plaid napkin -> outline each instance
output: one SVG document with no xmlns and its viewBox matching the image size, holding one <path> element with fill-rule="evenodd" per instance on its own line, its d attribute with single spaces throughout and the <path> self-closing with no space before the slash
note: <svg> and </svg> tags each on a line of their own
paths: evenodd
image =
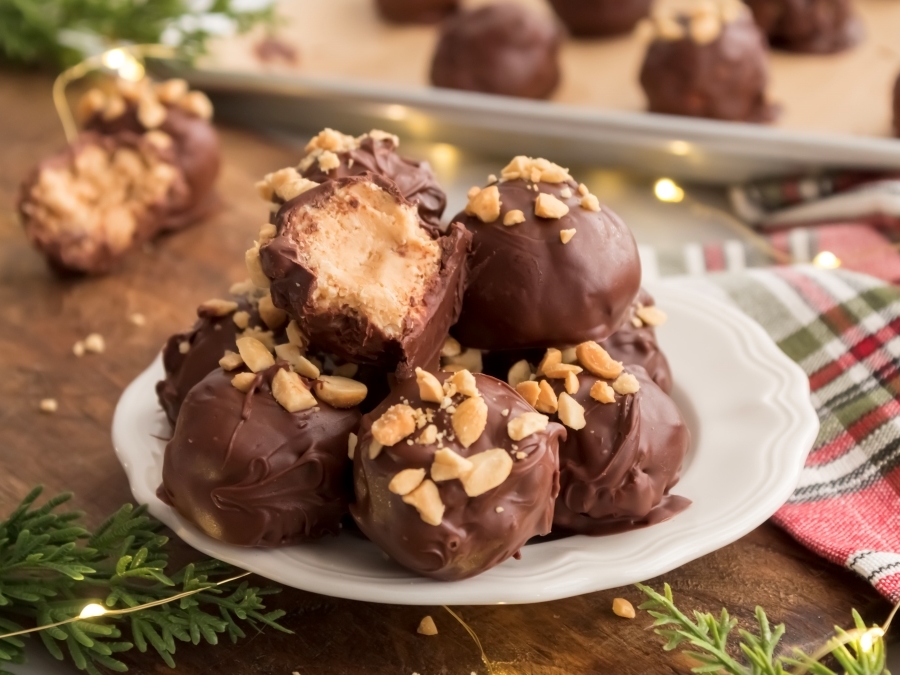
<svg viewBox="0 0 900 675">
<path fill-rule="evenodd" d="M 891 601 L 900 601 L 900 290 L 873 277 L 842 270 L 833 272 L 805 266 L 753 270 L 737 274 L 710 275 L 707 279 L 724 289 L 739 307 L 762 326 L 785 353 L 805 370 L 811 382 L 811 400 L 820 418 L 821 430 L 793 495 L 772 519 L 810 550 L 861 575 Z"/>
</svg>

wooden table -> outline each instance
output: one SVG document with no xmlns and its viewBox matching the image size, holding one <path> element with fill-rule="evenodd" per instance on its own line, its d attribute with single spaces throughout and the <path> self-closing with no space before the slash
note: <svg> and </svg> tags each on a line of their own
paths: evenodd
<svg viewBox="0 0 900 675">
<path fill-rule="evenodd" d="M 51 78 L 40 74 L 0 72 L 0 98 L 4 108 L 0 139 L 0 444 L 0 513 L 7 513 L 37 482 L 45 485 L 50 494 L 71 489 L 93 525 L 131 497 L 125 476 L 113 453 L 110 438 L 111 413 L 122 390 L 155 356 L 166 336 L 192 323 L 195 305 L 209 297 L 220 296 L 231 281 L 244 277 L 242 254 L 258 230 L 261 206 L 252 186 L 259 175 L 297 161 L 297 156 L 236 129 L 221 129 L 226 157 L 220 187 L 227 206 L 213 221 L 163 240 L 130 257 L 118 273 L 102 279 L 59 280 L 25 241 L 12 208 L 20 181 L 33 162 L 63 146 L 64 139 L 50 99 Z M 462 674 L 487 672 L 470 637 L 443 609 L 363 604 L 289 589 L 275 601 L 288 612 L 284 622 L 295 635 L 266 632 L 234 646 L 178 646 L 177 674 L 224 673 L 231 675 L 358 675 Z M 657 587 L 669 581 L 682 607 L 717 611 L 724 604 L 744 623 L 752 620 L 754 606 L 764 605 L 773 621 L 788 624 L 787 644 L 815 648 L 837 623 L 846 625 L 853 606 L 868 620 L 882 620 L 888 607 L 869 586 L 849 572 L 817 558 L 769 523 L 732 545 L 650 582 Z M 620 595 L 638 603 L 636 589 L 626 588 L 537 605 L 460 607 L 458 611 L 479 636 L 496 672 L 529 675 L 687 673 L 687 662 L 663 653 L 659 639 L 647 632 L 648 616 L 630 622 L 611 614 L 612 599 Z M 95 330 L 106 337 L 106 353 L 75 358 L 71 345 Z M 172 673 L 153 655 L 129 654 L 132 674 Z M 425 613 L 435 617 L 440 635 L 425 638 L 414 631 Z M 37 403 L 46 396 L 58 399 L 59 409 L 55 415 L 40 414 Z M 138 328 L 126 319 L 132 311 L 145 314 L 147 325 Z"/>
</svg>

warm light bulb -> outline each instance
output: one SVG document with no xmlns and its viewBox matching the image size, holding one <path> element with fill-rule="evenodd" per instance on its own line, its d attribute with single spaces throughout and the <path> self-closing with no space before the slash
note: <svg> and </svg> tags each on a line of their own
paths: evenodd
<svg viewBox="0 0 900 675">
<path fill-rule="evenodd" d="M 873 627 L 862 634 L 859 640 L 860 648 L 863 653 L 867 653 L 871 651 L 875 640 L 884 637 L 884 631 L 879 627 Z"/>
<path fill-rule="evenodd" d="M 825 269 L 835 269 L 841 266 L 841 260 L 833 253 L 829 251 L 821 251 L 813 258 L 813 264 L 818 267 Z"/>
<path fill-rule="evenodd" d="M 691 153 L 691 145 L 687 142 L 679 140 L 676 140 L 669 143 L 669 149 L 672 154 L 679 156 L 685 156 Z"/>
<path fill-rule="evenodd" d="M 685 198 L 684 190 L 673 181 L 667 178 L 657 180 L 654 186 L 654 194 L 659 201 L 674 203 L 680 202 Z"/>
<path fill-rule="evenodd" d="M 105 615 L 107 611 L 104 607 L 96 603 L 91 603 L 84 607 L 79 615 L 79 619 L 85 619 L 97 617 Z"/>
<path fill-rule="evenodd" d="M 103 54 L 102 59 L 103 65 L 109 69 L 116 70 L 121 67 L 127 57 L 123 49 L 113 49 Z"/>
<path fill-rule="evenodd" d="M 136 59 L 128 55 L 128 57 L 122 65 L 117 70 L 118 76 L 125 80 L 136 82 L 144 78 L 145 72 L 144 66 Z"/>
</svg>

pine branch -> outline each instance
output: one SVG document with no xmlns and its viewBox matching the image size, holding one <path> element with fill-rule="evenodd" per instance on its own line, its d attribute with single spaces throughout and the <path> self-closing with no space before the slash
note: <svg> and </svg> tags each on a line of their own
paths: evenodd
<svg viewBox="0 0 900 675">
<path fill-rule="evenodd" d="M 170 598 L 182 592 L 199 592 L 176 601 L 124 615 L 109 614 L 100 619 L 77 621 L 39 632 L 43 645 L 56 659 L 69 659 L 77 668 L 92 675 L 104 669 L 122 673 L 127 667 L 116 656 L 135 647 L 142 652 L 152 649 L 169 665 L 173 666 L 177 642 L 216 644 L 223 633 L 233 641 L 245 636 L 245 626 L 258 631 L 266 627 L 290 633 L 277 622 L 285 612 L 266 610 L 263 598 L 279 591 L 273 588 L 260 589 L 245 582 L 228 589 L 216 583 L 236 573 L 233 567 L 216 560 L 205 560 L 182 568 L 170 576 L 166 575 L 168 538 L 158 533 L 163 526 L 146 514 L 146 508 L 124 505 L 92 533 L 77 524 L 82 513 L 57 511 L 71 496 L 62 494 L 39 508 L 33 507 L 42 490 L 36 488 L 0 527 L 0 633 L 16 632 L 26 626 L 47 625 L 77 617 L 87 603 L 102 603 L 109 609 L 127 609 Z M 24 662 L 24 641 L 19 638 L 0 639 L 0 666 Z"/>
<path fill-rule="evenodd" d="M 839 675 L 819 661 L 830 652 L 848 675 L 890 675 L 885 668 L 885 648 L 883 639 L 867 627 L 857 612 L 853 610 L 854 630 L 851 634 L 835 626 L 836 636 L 820 654 L 810 656 L 795 648 L 793 657 L 775 656 L 776 650 L 785 632 L 783 623 L 772 628 L 763 609 L 759 607 L 754 610 L 759 632 L 739 631 L 740 640 L 737 645 L 747 662 L 740 662 L 729 654 L 729 639 L 737 623 L 724 608 L 717 620 L 712 614 L 693 611 L 693 621 L 676 607 L 670 587 L 665 583 L 663 595 L 642 584 L 636 585 L 649 599 L 638 607 L 654 617 L 654 632 L 667 639 L 665 651 L 682 648 L 684 654 L 701 664 L 691 670 L 696 673 L 712 673 L 732 675 L 788 675 L 787 667 L 792 666 L 809 675 Z M 863 645 L 863 640 L 867 640 L 867 649 Z"/>
</svg>

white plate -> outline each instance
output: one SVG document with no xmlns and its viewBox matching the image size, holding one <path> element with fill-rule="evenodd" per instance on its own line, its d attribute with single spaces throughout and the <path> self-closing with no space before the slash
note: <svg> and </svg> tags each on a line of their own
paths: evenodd
<svg viewBox="0 0 900 675">
<path fill-rule="evenodd" d="M 155 397 L 154 384 L 164 374 L 159 358 L 126 389 L 116 409 L 112 432 L 116 452 L 129 478 L 134 497 L 194 548 L 279 583 L 318 593 L 357 600 L 410 605 L 525 603 L 546 601 L 625 585 L 654 577 L 730 543 L 764 522 L 790 496 L 818 430 L 818 419 L 810 403 L 808 381 L 801 369 L 784 355 L 759 326 L 711 291 L 699 292 L 680 282 L 669 280 L 648 286 L 660 305 L 669 313 L 669 321 L 660 331 L 661 342 L 673 366 L 676 389 L 674 395 L 694 436 L 680 482 L 673 491 L 694 501 L 688 509 L 671 520 L 650 528 L 599 538 L 577 536 L 523 547 L 521 560 L 512 559 L 475 578 L 458 582 L 440 582 L 418 577 L 386 559 L 372 543 L 347 535 L 310 544 L 272 550 L 240 548 L 220 543 L 198 530 L 155 496 L 160 481 L 164 441 L 171 432 Z"/>
</svg>

